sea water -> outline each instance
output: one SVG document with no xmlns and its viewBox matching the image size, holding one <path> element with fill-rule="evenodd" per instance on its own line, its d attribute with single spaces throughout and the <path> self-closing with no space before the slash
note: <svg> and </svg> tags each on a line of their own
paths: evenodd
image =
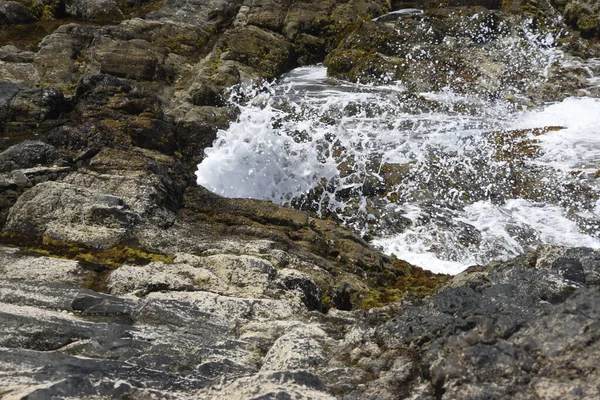
<svg viewBox="0 0 600 400">
<path fill-rule="evenodd" d="M 600 168 L 600 100 L 592 97 L 567 98 L 560 102 L 522 109 L 512 102 L 488 100 L 477 95 L 457 94 L 450 89 L 434 93 L 411 94 L 397 81 L 379 87 L 328 79 L 325 66 L 298 67 L 274 83 L 245 92 L 249 100 L 239 104 L 240 116 L 227 130 L 220 130 L 212 147 L 205 150 L 205 157 L 197 171 L 198 183 L 223 196 L 261 199 L 312 210 L 320 216 L 334 218 L 360 233 L 385 252 L 435 272 L 455 274 L 472 265 L 512 257 L 543 243 L 599 248 L 600 203 L 594 175 Z M 526 180 L 532 178 L 526 189 L 505 190 L 519 179 Z M 397 180 L 386 178 L 386 171 L 399 169 Z M 534 151 L 522 157 L 518 153 L 530 143 Z M 510 160 L 513 151 L 518 160 Z"/>
</svg>

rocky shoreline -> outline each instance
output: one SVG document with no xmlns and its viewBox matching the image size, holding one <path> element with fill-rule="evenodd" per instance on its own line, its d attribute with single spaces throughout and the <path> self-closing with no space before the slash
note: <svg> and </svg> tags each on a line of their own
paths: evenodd
<svg viewBox="0 0 600 400">
<path fill-rule="evenodd" d="M 486 81 L 503 61 L 483 55 L 446 59 L 448 70 L 461 81 L 442 82 L 400 65 L 398 56 L 416 41 L 443 59 L 457 49 L 492 42 L 529 20 L 541 32 L 561 32 L 560 47 L 575 61 L 600 56 L 600 10 L 593 1 L 476 0 L 447 2 L 356 0 L 320 1 L 122 0 L 0 1 L 0 234 L 0 397 L 10 399 L 83 398 L 163 398 L 526 399 L 599 399 L 600 251 L 546 245 L 510 261 L 472 267 L 456 277 L 437 275 L 380 253 L 354 232 L 311 214 L 261 201 L 220 197 L 195 184 L 193 170 L 220 130 L 237 116 L 237 108 L 226 100 L 232 87 L 272 79 L 296 66 L 326 61 L 330 75 L 352 80 L 381 76 L 380 69 L 395 70 L 398 78 L 436 89 L 441 83 L 478 89 L 492 96 L 511 98 L 516 92 L 491 90 Z M 569 70 L 556 65 L 542 88 L 517 87 L 524 105 L 586 92 L 589 72 L 574 62 Z M 398 40 L 386 21 L 371 21 L 391 10 L 419 7 L 426 11 L 395 23 L 411 34 Z M 413 31 L 415 21 L 425 21 L 433 37 Z M 518 70 L 497 77 L 497 82 L 511 82 Z"/>
</svg>

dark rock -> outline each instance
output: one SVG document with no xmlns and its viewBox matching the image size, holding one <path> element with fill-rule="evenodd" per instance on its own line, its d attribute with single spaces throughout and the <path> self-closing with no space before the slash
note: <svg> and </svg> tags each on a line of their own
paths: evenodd
<svg viewBox="0 0 600 400">
<path fill-rule="evenodd" d="M 283 270 L 278 273 L 279 279 L 288 290 L 298 290 L 302 295 L 302 300 L 309 311 L 315 310 L 322 311 L 323 306 L 321 300 L 322 295 L 321 290 L 308 275 L 302 274 L 295 270 Z"/>
<path fill-rule="evenodd" d="M 351 298 L 350 289 L 350 285 L 346 283 L 337 288 L 333 294 L 331 299 L 336 308 L 340 310 L 348 310 L 346 311 L 352 310 L 353 306 Z"/>
<path fill-rule="evenodd" d="M 582 264 L 576 259 L 563 258 L 559 258 L 554 262 L 554 266 L 562 277 L 567 280 L 575 283 L 584 284 L 585 282 L 585 273 Z"/>
<path fill-rule="evenodd" d="M 33 141 L 27 140 L 11 147 L 0 154 L 0 172 L 9 171 L 20 168 L 27 168 L 34 167 L 38 165 L 45 165 L 50 164 L 58 160 L 59 156 L 55 147 L 46 143 L 39 141 Z"/>
<path fill-rule="evenodd" d="M 55 119 L 59 117 L 62 112 L 68 111 L 68 104 L 63 94 L 60 90 L 53 88 L 34 88 L 22 90 L 11 100 L 8 118 L 12 121 L 42 121 L 48 119 Z"/>
<path fill-rule="evenodd" d="M 11 101 L 20 91 L 24 89 L 24 86 L 20 84 L 11 82 L 0 82 L 0 129 L 2 129 L 8 117 L 8 113 Z"/>
<path fill-rule="evenodd" d="M 74 126 L 64 125 L 51 130 L 47 135 L 47 141 L 54 146 L 70 150 L 84 150 L 90 148 L 98 149 L 103 147 L 126 148 L 132 145 L 131 138 L 123 133 L 115 124 L 108 121 L 100 120 L 102 121 L 93 121 Z"/>
<path fill-rule="evenodd" d="M 21 24 L 25 24 L 35 22 L 35 19 L 28 8 L 21 4 L 15 1 L 0 1 L 0 25 Z"/>
</svg>

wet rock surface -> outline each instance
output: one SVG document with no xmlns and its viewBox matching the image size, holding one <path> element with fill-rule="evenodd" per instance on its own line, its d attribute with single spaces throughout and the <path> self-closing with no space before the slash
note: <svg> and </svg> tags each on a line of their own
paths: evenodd
<svg viewBox="0 0 600 400">
<path fill-rule="evenodd" d="M 546 246 L 511 261 L 472 268 L 453 278 L 436 275 L 376 251 L 359 235 L 313 214 L 255 200 L 223 198 L 195 185 L 192 170 L 220 130 L 236 117 L 237 109 L 226 100 L 233 85 L 272 79 L 293 67 L 327 60 L 332 75 L 353 79 L 398 65 L 410 45 L 425 44 L 468 82 L 490 90 L 478 79 L 503 60 L 480 60 L 477 51 L 460 60 L 448 58 L 450 49 L 486 50 L 484 46 L 506 37 L 516 25 L 505 13 L 515 12 L 508 3 L 495 1 L 449 2 L 448 6 L 477 6 L 465 9 L 443 8 L 403 15 L 395 21 L 370 21 L 395 7 L 424 7 L 427 2 L 343 1 L 93 1 L 71 0 L 64 2 L 0 1 L 0 52 L 0 226 L 0 396 L 11 398 L 312 398 L 379 399 L 530 398 L 596 399 L 598 394 L 600 253 L 589 249 Z M 598 13 L 591 2 L 567 1 L 554 8 L 585 37 L 598 34 L 591 20 Z M 53 18 L 75 17 L 25 49 L 10 42 L 12 24 L 34 23 L 32 31 Z M 436 86 L 435 76 L 420 75 L 426 59 L 412 69 L 397 69 L 414 84 Z M 589 56 L 597 53 L 593 44 L 574 37 L 568 48 Z M 565 89 L 559 78 L 547 92 L 578 92 L 578 82 Z M 529 15 L 545 8 L 522 1 L 518 7 L 530 5 Z M 465 242 L 478 240 L 466 229 Z"/>
</svg>

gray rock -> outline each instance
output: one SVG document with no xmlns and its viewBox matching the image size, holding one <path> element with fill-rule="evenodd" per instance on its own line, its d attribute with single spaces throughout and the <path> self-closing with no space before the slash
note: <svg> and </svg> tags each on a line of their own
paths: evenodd
<svg viewBox="0 0 600 400">
<path fill-rule="evenodd" d="M 93 21 L 106 21 L 115 22 L 120 20 L 123 18 L 123 14 L 116 1 L 112 0 L 65 0 L 65 12 L 70 15 L 86 20 Z"/>
<path fill-rule="evenodd" d="M 0 61 L 3 61 L 11 63 L 32 63 L 36 54 L 30 51 L 25 51 L 13 45 L 8 45 L 4 46 L 0 46 Z"/>
<path fill-rule="evenodd" d="M 232 382 L 210 388 L 199 393 L 200 397 L 212 399 L 251 398 L 280 398 L 285 399 L 290 398 L 306 400 L 310 399 L 321 400 L 328 400 L 335 399 L 326 390 L 321 381 L 316 375 L 303 371 L 286 371 L 284 372 L 277 372 L 255 375 L 251 377 L 238 379 Z"/>
<path fill-rule="evenodd" d="M 92 190 L 64 183 L 54 182 L 44 182 L 29 190 L 20 197 L 9 213 L 5 229 L 28 235 L 42 234 L 64 242 L 74 242 L 98 249 L 111 247 L 123 241 L 128 235 L 138 219 L 136 214 L 128 210 L 128 206 L 120 198 Z"/>
<path fill-rule="evenodd" d="M 147 18 L 152 20 L 167 21 L 171 21 L 198 26 L 205 29 L 225 23 L 235 16 L 236 10 L 241 4 L 241 0 L 230 1 L 220 0 L 166 0 L 160 10 L 148 14 Z"/>
<path fill-rule="evenodd" d="M 305 326 L 296 328 L 277 339 L 264 357 L 261 372 L 274 371 L 300 370 L 314 368 L 324 361 L 323 352 L 320 341 L 324 341 L 327 334 L 317 327 Z"/>
</svg>

